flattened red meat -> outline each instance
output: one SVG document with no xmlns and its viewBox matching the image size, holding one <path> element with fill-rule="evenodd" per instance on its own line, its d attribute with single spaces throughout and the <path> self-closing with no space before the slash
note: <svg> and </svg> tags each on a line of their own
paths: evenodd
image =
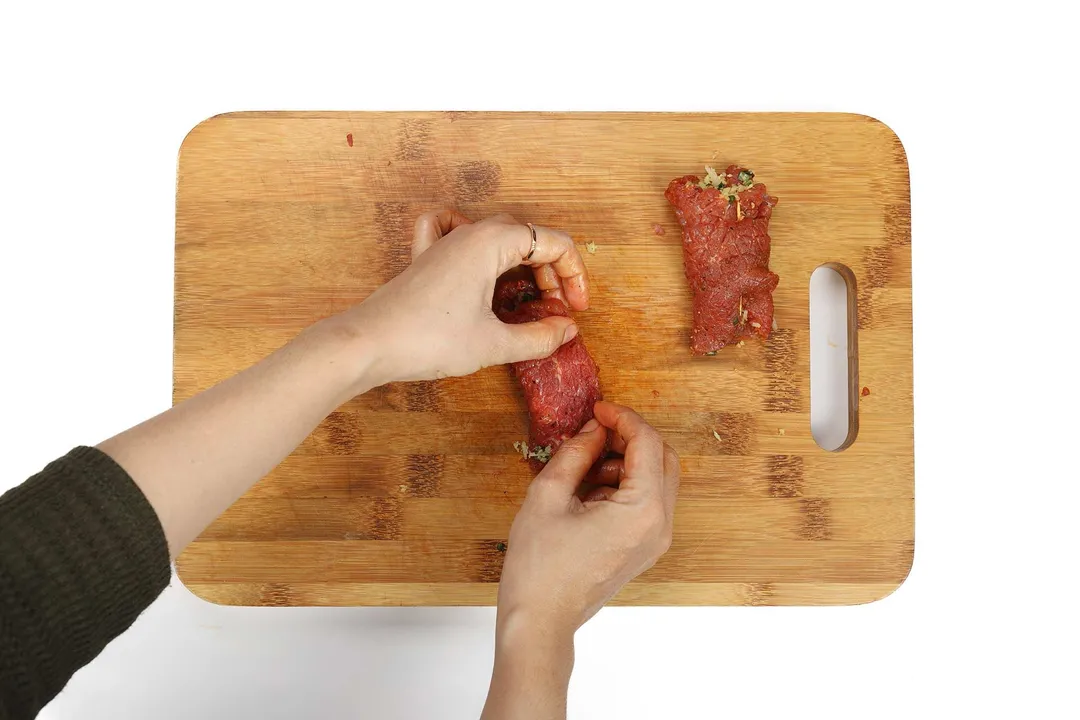
<svg viewBox="0 0 1080 720">
<path fill-rule="evenodd" d="M 602 398 L 597 368 L 579 334 L 547 358 L 514 363 L 511 368 L 523 391 L 530 418 L 529 451 L 531 455 L 540 454 L 544 460 L 556 451 L 563 441 L 573 436 L 593 415 L 594 404 Z M 514 324 L 534 321 L 553 315 L 569 316 L 565 303 L 557 299 L 541 299 L 541 294 L 530 274 L 512 271 L 498 280 L 492 307 L 501 321 Z"/>
<path fill-rule="evenodd" d="M 683 230 L 684 269 L 693 294 L 693 318 L 690 343 L 692 352 L 698 355 L 712 354 L 730 344 L 755 335 L 767 340 L 771 334 L 774 310 L 772 296 L 780 278 L 768 268 L 771 241 L 768 232 L 769 220 L 777 199 L 767 194 L 765 185 L 753 181 L 753 172 L 732 164 L 722 173 L 710 174 L 705 181 L 691 174 L 671 181 L 664 194 L 673 208 Z"/>
</svg>

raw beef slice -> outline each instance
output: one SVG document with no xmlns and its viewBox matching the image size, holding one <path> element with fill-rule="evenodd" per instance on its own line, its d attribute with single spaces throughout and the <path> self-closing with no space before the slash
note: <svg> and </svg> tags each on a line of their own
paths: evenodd
<svg viewBox="0 0 1080 720">
<path fill-rule="evenodd" d="M 720 175 L 708 166 L 705 180 L 689 175 L 672 180 L 665 193 L 683 229 L 684 270 L 693 295 L 693 316 L 690 346 L 695 355 L 712 355 L 727 345 L 756 336 L 767 340 L 773 328 L 773 292 L 780 278 L 768 268 L 771 246 L 768 225 L 777 198 L 768 195 L 764 184 L 755 182 L 753 172 L 732 164 Z"/>
<path fill-rule="evenodd" d="M 513 363 L 511 369 L 522 389 L 530 417 L 529 446 L 519 448 L 528 459 L 545 463 L 564 441 L 576 434 L 593 415 L 594 404 L 602 398 L 597 367 L 579 334 L 547 358 Z M 500 278 L 496 285 L 493 309 L 501 321 L 514 324 L 534 321 L 553 315 L 570 316 L 566 305 L 558 299 L 541 299 L 541 294 L 531 275 L 520 271 L 512 271 Z"/>
</svg>

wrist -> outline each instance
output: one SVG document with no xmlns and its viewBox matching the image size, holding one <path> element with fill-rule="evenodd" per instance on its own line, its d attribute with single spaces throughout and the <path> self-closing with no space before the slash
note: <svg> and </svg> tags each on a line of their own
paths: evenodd
<svg viewBox="0 0 1080 720">
<path fill-rule="evenodd" d="M 529 687 L 547 697 L 562 695 L 563 702 L 574 664 L 574 630 L 568 626 L 547 622 L 521 612 L 505 613 L 500 611 L 497 622 L 493 683 Z"/>
<path fill-rule="evenodd" d="M 337 376 L 342 396 L 342 403 L 390 380 L 377 377 L 378 342 L 363 327 L 343 315 L 335 315 L 320 321 L 308 329 L 314 343 L 324 352 L 332 372 Z"/>
<path fill-rule="evenodd" d="M 534 616 L 519 610 L 507 612 L 505 606 L 500 606 L 497 620 L 495 657 L 490 690 L 482 718 L 529 717 L 565 718 L 567 693 L 574 660 L 573 641 L 573 629 L 569 626 L 538 621 Z"/>
<path fill-rule="evenodd" d="M 552 655 L 568 653 L 572 656 L 574 636 L 576 629 L 573 625 L 558 618 L 552 614 L 534 613 L 520 608 L 506 611 L 500 608 L 497 615 L 496 630 L 496 652 L 511 652 L 528 651 L 535 654 Z"/>
</svg>

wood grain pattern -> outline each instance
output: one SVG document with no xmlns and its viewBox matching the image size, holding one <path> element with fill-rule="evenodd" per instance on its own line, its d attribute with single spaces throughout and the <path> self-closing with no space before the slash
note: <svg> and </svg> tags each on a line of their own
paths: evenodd
<svg viewBox="0 0 1080 720">
<path fill-rule="evenodd" d="M 177 191 L 174 401 L 180 401 L 254 363 L 313 322 L 358 302 L 408 264 L 411 223 L 425 210 L 451 204 L 477 219 L 499 212 L 563 229 L 599 247 L 587 260 L 593 283 L 593 310 L 576 315 L 610 398 L 636 408 L 661 430 L 682 457 L 683 475 L 673 547 L 661 561 L 614 599 L 619 604 L 708 605 L 853 604 L 885 597 L 906 579 L 914 550 L 910 221 L 907 163 L 901 143 L 887 127 L 865 116 L 838 114 L 516 114 L 454 113 L 247 113 L 216 116 L 194 128 L 180 150 Z M 210 527 L 177 561 L 178 574 L 193 592 L 216 603 L 253 605 L 445 605 L 494 603 L 507 530 L 531 477 L 511 446 L 527 434 L 523 402 L 504 368 L 491 368 L 471 377 L 381 387 L 340 407 L 283 463 Z M 690 296 L 683 276 L 679 228 L 661 193 L 672 177 L 733 161 L 749 166 L 780 200 L 772 224 L 777 330 L 772 339 L 698 359 L 688 353 Z M 871 396 L 856 399 L 858 434 L 844 451 L 827 453 L 816 446 L 809 430 L 809 277 L 826 262 L 849 268 L 857 283 L 859 385 L 872 388 Z"/>
</svg>

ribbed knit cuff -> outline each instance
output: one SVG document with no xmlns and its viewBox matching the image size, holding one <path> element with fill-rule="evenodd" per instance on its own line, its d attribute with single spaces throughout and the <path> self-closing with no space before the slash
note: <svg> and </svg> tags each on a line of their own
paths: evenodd
<svg viewBox="0 0 1080 720">
<path fill-rule="evenodd" d="M 168 584 L 171 576 L 167 543 L 155 511 L 129 475 L 111 457 L 92 447 L 78 447 L 0 498 L 0 718 L 31 718 L 61 690 L 73 673 L 94 658 L 113 638 L 125 631 Z"/>
</svg>

